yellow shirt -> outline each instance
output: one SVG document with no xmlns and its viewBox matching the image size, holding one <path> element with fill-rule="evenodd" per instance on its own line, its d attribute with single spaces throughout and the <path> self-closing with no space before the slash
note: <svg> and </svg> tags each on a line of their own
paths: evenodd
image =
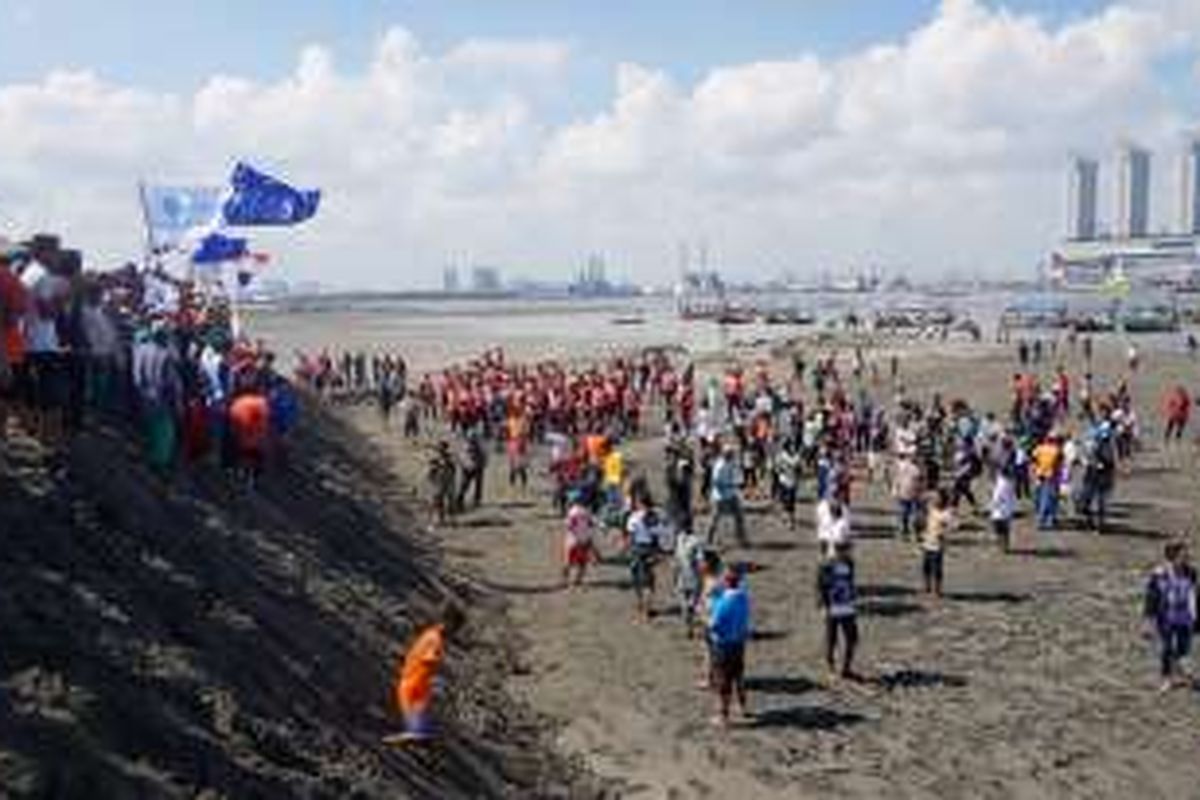
<svg viewBox="0 0 1200 800">
<path fill-rule="evenodd" d="M 603 480 L 606 485 L 613 486 L 618 486 L 622 485 L 624 478 L 624 461 L 623 456 L 619 451 L 614 449 L 604 458 L 603 465 Z"/>
<path fill-rule="evenodd" d="M 945 537 L 953 526 L 953 512 L 950 508 L 941 509 L 931 508 L 928 513 L 925 528 L 921 540 L 922 549 L 929 552 L 939 552 L 943 550 Z"/>
</svg>

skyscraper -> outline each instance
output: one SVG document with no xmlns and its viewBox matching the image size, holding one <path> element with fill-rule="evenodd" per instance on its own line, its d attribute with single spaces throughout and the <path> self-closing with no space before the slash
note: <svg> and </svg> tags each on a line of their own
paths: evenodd
<svg viewBox="0 0 1200 800">
<path fill-rule="evenodd" d="M 1189 140 L 1183 153 L 1181 183 L 1181 232 L 1200 237 L 1200 133 Z"/>
<path fill-rule="evenodd" d="M 1077 240 L 1091 240 L 1096 238 L 1097 232 L 1098 181 L 1099 167 L 1097 160 L 1081 157 L 1072 158 L 1070 170 L 1068 221 L 1069 228 L 1068 237 Z"/>
<path fill-rule="evenodd" d="M 1149 228 L 1151 153 L 1133 144 L 1124 144 L 1119 151 L 1117 172 L 1116 223 L 1116 235 L 1121 238 L 1137 238 L 1147 236 Z"/>
</svg>

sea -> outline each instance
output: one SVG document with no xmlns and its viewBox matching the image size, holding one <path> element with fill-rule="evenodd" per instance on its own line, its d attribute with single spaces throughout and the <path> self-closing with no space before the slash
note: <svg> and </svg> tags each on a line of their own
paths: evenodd
<svg viewBox="0 0 1200 800">
<path fill-rule="evenodd" d="M 285 364 L 293 363 L 298 352 L 362 350 L 372 353 L 398 352 L 417 371 L 434 370 L 478 356 L 483 350 L 500 346 L 512 357 L 524 359 L 573 357 L 625 353 L 646 347 L 682 347 L 694 355 L 723 351 L 738 343 L 775 341 L 838 325 L 851 311 L 861 319 L 869 319 L 877 309 L 950 307 L 959 318 L 968 317 L 978 324 L 985 338 L 994 337 L 1001 312 L 1017 297 L 1009 291 L 989 291 L 955 295 L 911 293 L 801 293 L 770 296 L 770 308 L 795 308 L 815 317 L 811 325 L 769 325 L 763 322 L 723 326 L 709 320 L 682 320 L 672 296 L 642 296 L 631 298 L 522 298 L 336 299 L 289 308 L 285 306 L 247 309 L 243 313 L 247 332 L 274 350 Z M 1180 336 L 1167 334 L 1144 338 L 1147 347 L 1174 346 Z M 763 297 L 754 298 L 761 309 Z"/>
</svg>

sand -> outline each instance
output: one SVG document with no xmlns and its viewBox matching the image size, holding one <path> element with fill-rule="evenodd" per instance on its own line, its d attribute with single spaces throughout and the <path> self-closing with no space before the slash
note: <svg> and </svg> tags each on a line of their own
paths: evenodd
<svg viewBox="0 0 1200 800">
<path fill-rule="evenodd" d="M 165 480 L 145 468 L 127 429 L 95 424 L 73 443 L 65 476 L 53 473 L 37 443 L 17 436 L 0 450 L 0 798 L 331 798 L 592 797 L 585 775 L 551 751 L 545 720 L 507 694 L 504 683 L 517 661 L 507 622 L 491 595 L 451 568 L 407 511 L 410 497 L 367 442 L 328 413 L 307 407 L 285 460 L 274 465 L 252 492 L 211 464 Z M 454 686 L 443 741 L 432 754 L 392 750 L 379 741 L 400 726 L 389 697 L 393 668 L 406 642 L 446 595 L 471 606 L 474 625 L 451 648 L 446 671 Z"/>
<path fill-rule="evenodd" d="M 657 600 L 662 613 L 649 623 L 635 623 L 626 570 L 616 557 L 592 572 L 585 590 L 561 591 L 555 557 L 559 525 L 551 510 L 544 475 L 523 496 L 503 486 L 503 458 L 491 462 L 486 508 L 468 515 L 460 526 L 435 531 L 448 560 L 506 601 L 506 616 L 518 632 L 519 667 L 507 682 L 513 695 L 555 721 L 557 747 L 583 759 L 613 794 L 621 797 L 1054 798 L 1184 798 L 1200 791 L 1200 692 L 1185 690 L 1159 696 L 1154 643 L 1141 635 L 1140 602 L 1144 573 L 1158 559 L 1165 536 L 1196 529 L 1196 451 L 1191 444 L 1169 454 L 1159 449 L 1157 409 L 1164 382 L 1195 378 L 1196 364 L 1177 352 L 1151 352 L 1133 383 L 1147 446 L 1116 486 L 1111 530 L 1103 536 L 1073 530 L 1043 535 L 1032 530 L 1027 503 L 1014 535 L 1019 554 L 999 553 L 979 520 L 967 521 L 948 545 L 946 597 L 938 603 L 919 596 L 919 557 L 912 545 L 893 540 L 891 503 L 880 487 L 857 488 L 853 512 L 862 595 L 861 684 L 828 680 L 821 655 L 821 620 L 812 591 L 817 559 L 809 502 L 801 502 L 801 529 L 793 533 L 766 503 L 751 504 L 751 547 L 732 556 L 764 565 L 751 581 L 757 634 L 747 653 L 753 720 L 724 733 L 712 727 L 713 699 L 695 687 L 700 660 L 663 592 Z M 1003 414 L 1015 359 L 1012 347 L 918 342 L 901 346 L 902 368 L 910 394 L 942 393 Z M 370 409 L 359 409 L 352 417 L 377 442 L 407 484 L 423 492 L 424 450 L 382 430 Z M 1114 336 L 1097 342 L 1097 386 L 1123 368 L 1124 344 Z M 647 438 L 631 448 L 635 466 L 659 484 L 661 441 Z M 1082 366 L 1064 347 L 1060 354 L 1074 372 Z"/>
</svg>

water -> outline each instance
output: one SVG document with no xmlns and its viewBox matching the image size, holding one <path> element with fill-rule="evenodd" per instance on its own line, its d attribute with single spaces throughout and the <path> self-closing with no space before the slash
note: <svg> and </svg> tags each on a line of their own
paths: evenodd
<svg viewBox="0 0 1200 800">
<path fill-rule="evenodd" d="M 672 297 L 643 297 L 624 299 L 547 299 L 361 300 L 319 310 L 255 310 L 245 313 L 250 335 L 265 339 L 290 364 L 295 349 L 314 354 L 324 348 L 401 353 L 416 371 L 427 371 L 476 356 L 486 348 L 501 345 L 511 356 L 523 359 L 601 354 L 657 346 L 683 346 L 693 353 L 717 352 L 733 342 L 784 338 L 828 326 L 853 311 L 866 320 L 879 308 L 911 306 L 946 306 L 977 321 L 986 337 L 993 336 L 1001 312 L 1015 297 L 1009 292 L 989 292 L 950 297 L 934 297 L 918 294 L 797 294 L 768 296 L 769 307 L 794 307 L 815 314 L 817 322 L 810 326 L 766 325 L 760 322 L 724 327 L 709 321 L 689 321 L 678 318 Z M 1165 346 L 1179 347 L 1180 336 L 1167 334 L 1138 338 L 1139 345 L 1149 349 Z M 613 321 L 620 317 L 640 317 L 642 325 L 618 325 Z"/>
</svg>

